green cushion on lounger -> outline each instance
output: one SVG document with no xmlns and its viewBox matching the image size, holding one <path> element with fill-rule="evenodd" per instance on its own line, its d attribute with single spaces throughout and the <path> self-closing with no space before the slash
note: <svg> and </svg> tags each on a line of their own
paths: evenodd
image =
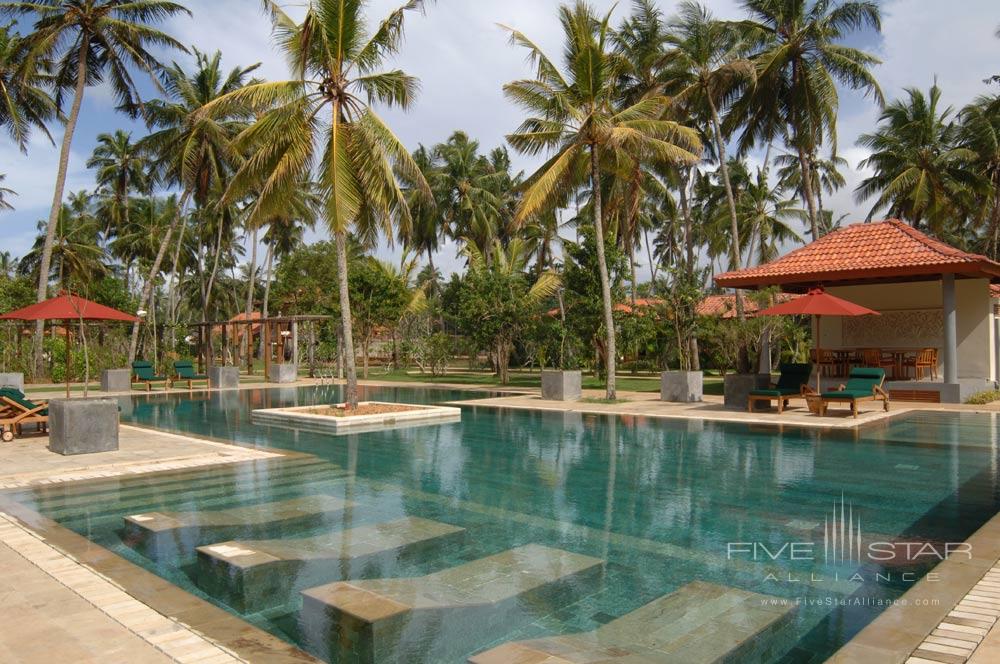
<svg viewBox="0 0 1000 664">
<path fill-rule="evenodd" d="M 194 371 L 194 365 L 192 361 L 178 361 L 174 363 L 174 368 L 178 376 L 183 380 L 192 380 L 201 381 L 208 380 L 208 376 L 201 374 L 196 374 Z"/>
<path fill-rule="evenodd" d="M 166 382 L 166 378 L 155 374 L 152 363 L 144 360 L 137 360 L 132 363 L 132 370 L 136 377 L 145 382 Z"/>
<path fill-rule="evenodd" d="M 774 389 L 783 390 L 789 390 L 795 393 L 799 393 L 802 386 L 808 384 L 812 371 L 812 365 L 808 363 L 784 363 L 779 366 L 780 375 Z"/>
<path fill-rule="evenodd" d="M 789 396 L 796 396 L 800 395 L 800 388 L 790 389 L 780 389 L 776 388 L 774 389 L 757 389 L 751 390 L 749 394 L 752 396 L 766 397 L 775 398 Z"/>
<path fill-rule="evenodd" d="M 0 397 L 5 397 L 16 403 L 27 410 L 32 410 L 38 407 L 39 405 L 26 398 L 22 392 L 14 388 L 0 388 Z M 47 415 L 48 413 L 47 408 L 37 413 L 40 415 Z"/>
<path fill-rule="evenodd" d="M 844 399 L 846 398 L 855 399 L 872 397 L 874 393 L 871 389 L 846 389 L 841 391 L 834 391 L 821 393 L 821 398 L 826 399 Z"/>
</svg>

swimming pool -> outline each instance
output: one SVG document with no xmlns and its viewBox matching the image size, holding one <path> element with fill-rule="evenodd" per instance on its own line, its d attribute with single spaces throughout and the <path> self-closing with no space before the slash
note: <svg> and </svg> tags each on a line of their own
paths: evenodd
<svg viewBox="0 0 1000 664">
<path fill-rule="evenodd" d="M 484 560 L 497 561 L 514 549 L 513 565 L 537 567 L 528 586 L 493 577 L 488 586 L 507 593 L 503 611 L 463 610 L 452 596 L 435 629 L 405 630 L 392 641 L 391 661 L 465 661 L 469 655 L 512 641 L 616 628 L 616 620 L 674 592 L 697 604 L 703 583 L 760 595 L 788 607 L 787 618 L 741 650 L 743 660 L 811 662 L 826 658 L 934 566 L 934 556 L 871 558 L 869 543 L 917 543 L 936 551 L 946 542 L 961 542 L 997 512 L 998 423 L 992 414 L 916 412 L 855 431 L 784 429 L 708 422 L 464 407 L 461 423 L 338 437 L 253 424 L 251 409 L 338 400 L 339 388 L 315 387 L 152 396 L 123 400 L 123 421 L 172 431 L 303 453 L 292 461 L 203 470 L 52 490 L 25 490 L 15 498 L 41 513 L 164 578 L 325 659 L 337 662 L 342 646 L 304 616 L 302 592 L 342 579 L 386 592 L 376 579 L 426 577 L 422 587 L 436 593 L 451 569 L 450 589 L 490 575 Z M 239 555 L 248 540 L 270 542 L 272 556 L 294 556 L 321 548 L 350 548 L 352 555 L 284 570 L 282 583 L 262 594 L 236 584 L 231 567 L 208 564 L 195 547 L 222 543 L 216 562 Z M 125 517 L 156 512 L 197 518 L 229 514 L 238 526 L 171 538 L 166 548 L 139 547 Z M 364 399 L 433 403 L 484 396 L 480 392 L 368 387 Z M 556 551 L 573 556 L 571 573 L 555 572 Z M 361 534 L 377 552 L 355 556 Z"/>
</svg>

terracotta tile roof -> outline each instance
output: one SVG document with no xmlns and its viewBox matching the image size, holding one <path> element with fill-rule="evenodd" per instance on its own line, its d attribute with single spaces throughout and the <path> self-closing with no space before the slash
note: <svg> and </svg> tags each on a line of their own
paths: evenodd
<svg viewBox="0 0 1000 664">
<path fill-rule="evenodd" d="M 964 276 L 1000 280 L 1000 265 L 983 256 L 965 252 L 934 239 L 898 220 L 853 224 L 831 233 L 772 262 L 759 266 L 716 276 L 715 283 L 722 287 L 754 288 L 775 285 L 803 288 L 809 285 L 887 280 L 895 278 L 927 278 L 940 274 L 951 273 Z"/>
<path fill-rule="evenodd" d="M 735 304 L 735 295 L 708 295 L 699 304 L 697 308 L 697 314 L 703 316 L 720 316 L 727 319 L 736 317 Z M 744 310 L 747 315 L 753 317 L 760 308 L 756 302 L 749 298 L 744 298 Z M 799 295 L 778 294 L 775 299 L 775 303 L 781 303 L 795 299 Z"/>
</svg>

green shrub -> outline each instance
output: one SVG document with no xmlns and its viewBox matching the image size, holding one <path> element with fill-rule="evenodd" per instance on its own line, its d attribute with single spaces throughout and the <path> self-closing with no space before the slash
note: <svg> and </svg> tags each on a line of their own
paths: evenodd
<svg viewBox="0 0 1000 664">
<path fill-rule="evenodd" d="M 992 403 L 996 401 L 1000 401 L 1000 390 L 986 390 L 973 395 L 967 399 L 966 403 L 972 405 L 984 405 Z"/>
</svg>

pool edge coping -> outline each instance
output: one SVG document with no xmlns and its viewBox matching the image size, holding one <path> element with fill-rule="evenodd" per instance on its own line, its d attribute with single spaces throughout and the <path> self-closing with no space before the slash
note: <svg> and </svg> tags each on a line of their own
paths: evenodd
<svg viewBox="0 0 1000 664">
<path fill-rule="evenodd" d="M 894 602 L 825 661 L 835 664 L 846 664 L 860 661 L 905 662 L 948 617 L 955 608 L 1000 561 L 1000 513 L 999 511 L 964 541 L 972 547 L 971 559 L 965 561 L 953 556 L 940 562 L 931 571 L 898 599 L 908 602 L 905 606 Z M 988 630 L 979 646 L 988 639 Z M 936 606 L 930 603 L 934 600 L 939 600 Z"/>
</svg>

